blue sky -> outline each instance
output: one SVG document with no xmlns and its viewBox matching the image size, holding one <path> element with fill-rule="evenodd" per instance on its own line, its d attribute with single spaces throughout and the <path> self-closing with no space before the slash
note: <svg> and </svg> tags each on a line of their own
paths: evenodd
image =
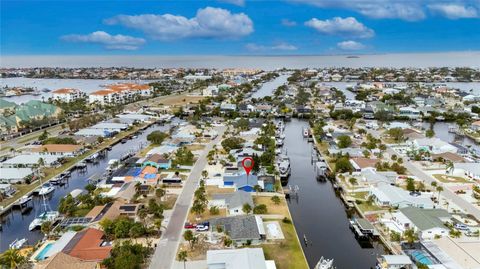
<svg viewBox="0 0 480 269">
<path fill-rule="evenodd" d="M 92 0 L 59 0 L 55 1 L 39 0 L 1 0 L 1 55 L 95 54 L 128 55 L 148 54 L 163 55 L 231 55 L 270 54 L 274 55 L 311 54 L 330 54 L 455 51 L 480 50 L 480 1 L 396 0 L 296 0 L 268 1 L 222 0 L 216 1 L 120 0 L 114 1 Z"/>
</svg>

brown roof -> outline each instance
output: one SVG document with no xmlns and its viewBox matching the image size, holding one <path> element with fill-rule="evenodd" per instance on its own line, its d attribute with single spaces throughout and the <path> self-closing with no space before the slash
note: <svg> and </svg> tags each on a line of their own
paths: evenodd
<svg viewBox="0 0 480 269">
<path fill-rule="evenodd" d="M 69 255 L 62 252 L 59 252 L 53 256 L 43 261 L 37 263 L 34 268 L 37 269 L 63 269 L 67 268 L 84 269 L 96 269 L 97 261 L 84 261 L 78 258 Z"/>
<path fill-rule="evenodd" d="M 110 252 L 112 248 L 111 244 L 105 243 L 104 235 L 103 231 L 93 228 L 89 228 L 76 234 L 65 247 L 62 251 L 63 252 L 71 256 L 87 261 L 100 261 L 110 256 Z M 105 244 L 104 246 L 101 244 Z"/>
<path fill-rule="evenodd" d="M 358 157 L 359 158 L 352 158 L 352 161 L 356 163 L 361 169 L 369 167 L 375 167 L 376 163 L 379 162 L 379 159 L 374 159 Z"/>
<path fill-rule="evenodd" d="M 465 158 L 457 154 L 450 152 L 444 152 L 446 153 L 435 154 L 431 154 L 432 159 L 437 159 L 441 158 L 444 160 L 451 161 L 455 163 L 461 163 L 466 162 Z"/>
<path fill-rule="evenodd" d="M 168 161 L 168 159 L 164 158 L 162 155 L 158 154 L 154 154 L 152 155 L 148 158 L 148 162 L 149 161 L 157 163 L 167 163 Z"/>
<path fill-rule="evenodd" d="M 103 96 L 114 93 L 113 91 L 106 89 L 108 90 L 100 90 L 90 93 L 90 95 L 101 95 Z"/>
<path fill-rule="evenodd" d="M 85 216 L 86 218 L 90 218 L 94 219 L 100 214 L 104 207 L 105 206 L 96 206 L 90 210 Z"/>
<path fill-rule="evenodd" d="M 103 206 L 95 206 L 90 212 L 89 211 L 85 217 L 89 217 L 93 219 L 92 221 L 95 222 L 100 221 L 106 218 L 107 219 L 113 220 L 119 217 L 120 215 L 120 206 L 124 206 L 124 203 L 119 201 L 115 201 L 112 203 L 110 203 Z"/>
<path fill-rule="evenodd" d="M 46 144 L 48 145 L 43 145 L 38 147 L 32 148 L 32 152 L 45 152 L 43 151 L 50 152 L 75 152 L 81 149 L 83 147 L 79 145 L 67 144 Z"/>
</svg>

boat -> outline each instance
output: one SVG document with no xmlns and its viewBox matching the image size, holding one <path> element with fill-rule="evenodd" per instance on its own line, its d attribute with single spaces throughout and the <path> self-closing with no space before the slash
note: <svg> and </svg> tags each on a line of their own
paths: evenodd
<svg viewBox="0 0 480 269">
<path fill-rule="evenodd" d="M 314 268 L 315 269 L 335 269 L 335 267 L 333 265 L 333 259 L 327 259 L 322 256 L 319 261 Z"/>
<path fill-rule="evenodd" d="M 40 189 L 38 193 L 41 196 L 47 195 L 54 191 L 55 189 L 56 188 L 49 183 L 45 183 Z"/>
<path fill-rule="evenodd" d="M 41 227 L 42 224 L 48 221 L 53 223 L 54 222 L 56 221 L 59 216 L 59 212 L 57 211 L 45 211 L 42 213 L 30 223 L 29 228 L 30 232 L 31 231 L 39 227 Z"/>
<path fill-rule="evenodd" d="M 308 128 L 304 127 L 303 130 L 303 137 L 305 138 L 309 137 L 309 132 Z"/>
<path fill-rule="evenodd" d="M 280 175 L 280 179 L 283 180 L 287 180 L 291 173 L 290 160 L 288 156 L 284 155 L 280 155 L 277 164 Z"/>
<path fill-rule="evenodd" d="M 13 242 L 9 244 L 9 248 L 14 249 L 18 249 L 22 248 L 24 244 L 28 241 L 26 238 L 18 239 L 18 238 L 13 241 Z"/>
<path fill-rule="evenodd" d="M 17 204 L 21 206 L 22 207 L 26 204 L 32 200 L 32 197 L 27 195 L 22 196 L 18 201 Z"/>
<path fill-rule="evenodd" d="M 56 177 L 55 177 L 50 180 L 51 184 L 55 185 L 59 185 L 63 180 L 63 178 L 59 176 L 58 176 Z"/>
</svg>

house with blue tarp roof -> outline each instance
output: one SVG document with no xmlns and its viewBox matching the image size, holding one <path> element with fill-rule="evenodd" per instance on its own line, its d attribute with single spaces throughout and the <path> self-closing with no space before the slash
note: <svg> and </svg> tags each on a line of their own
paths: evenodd
<svg viewBox="0 0 480 269">
<path fill-rule="evenodd" d="M 257 176 L 252 174 L 251 173 L 248 177 L 246 173 L 243 173 L 239 174 L 225 175 L 223 179 L 223 183 L 225 187 L 231 186 L 235 188 L 237 190 L 242 190 L 248 192 L 254 192 L 254 186 L 258 185 L 263 189 L 264 189 L 264 185 L 262 180 L 259 180 Z"/>
</svg>

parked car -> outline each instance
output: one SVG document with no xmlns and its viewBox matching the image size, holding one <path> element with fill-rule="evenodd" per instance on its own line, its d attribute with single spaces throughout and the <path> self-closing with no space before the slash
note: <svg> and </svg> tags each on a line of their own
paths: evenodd
<svg viewBox="0 0 480 269">
<path fill-rule="evenodd" d="M 194 224 L 190 223 L 186 222 L 188 223 L 185 223 L 184 228 L 187 229 L 193 229 L 197 226 Z"/>
<path fill-rule="evenodd" d="M 209 226 L 199 225 L 198 224 L 195 228 L 196 231 L 207 231 L 209 230 Z"/>
<path fill-rule="evenodd" d="M 412 196 L 417 197 L 421 195 L 422 194 L 418 191 L 411 191 L 410 194 Z"/>
<path fill-rule="evenodd" d="M 458 223 L 454 225 L 455 228 L 459 230 L 466 231 L 470 230 L 469 229 L 467 225 Z"/>
</svg>

